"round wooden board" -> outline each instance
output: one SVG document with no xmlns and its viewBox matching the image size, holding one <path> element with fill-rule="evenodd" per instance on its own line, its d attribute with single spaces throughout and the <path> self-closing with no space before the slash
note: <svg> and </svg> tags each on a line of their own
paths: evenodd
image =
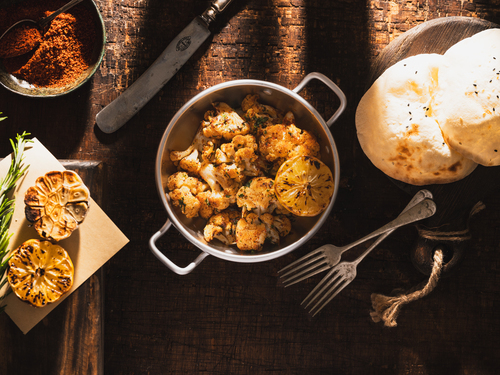
<svg viewBox="0 0 500 375">
<path fill-rule="evenodd" d="M 468 221 L 472 209 L 487 195 L 500 188 L 500 167 L 485 167 L 479 166 L 468 177 L 455 183 L 440 185 L 414 186 L 391 179 L 397 186 L 412 195 L 424 187 L 432 192 L 437 206 L 437 211 L 435 215 L 424 222 L 420 227 L 417 244 L 412 254 L 412 259 L 417 269 L 426 274 L 430 274 L 433 261 L 433 256 L 435 249 L 439 248 L 444 251 L 446 264 L 443 270 L 445 274 L 449 273 L 462 259 L 471 236 L 468 229 Z M 368 87 L 388 68 L 403 59 L 417 54 L 430 53 L 444 54 L 448 48 L 461 40 L 487 29 L 500 27 L 496 24 L 484 20 L 467 17 L 447 17 L 428 21 L 406 32 L 394 40 L 382 51 L 373 64 Z"/>
</svg>

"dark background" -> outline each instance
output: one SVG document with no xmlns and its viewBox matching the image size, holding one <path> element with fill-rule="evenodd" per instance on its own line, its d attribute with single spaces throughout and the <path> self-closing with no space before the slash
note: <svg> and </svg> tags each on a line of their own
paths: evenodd
<svg viewBox="0 0 500 375">
<path fill-rule="evenodd" d="M 182 29 L 208 6 L 208 1 L 97 0 L 108 31 L 105 59 L 91 82 L 65 97 L 40 100 L 22 97 L 0 89 L 0 110 L 9 118 L 0 123 L 0 157 L 10 153 L 9 139 L 24 131 L 32 133 L 59 159 L 100 160 L 104 166 L 102 208 L 131 241 L 103 267 L 104 321 L 102 370 L 107 374 L 164 374 L 168 373 L 251 374 L 497 374 L 500 363 L 500 253 L 500 202 L 497 191 L 484 198 L 486 208 L 470 221 L 472 237 L 464 260 L 451 276 L 441 279 L 436 289 L 427 297 L 403 307 L 395 329 L 371 321 L 371 293 L 389 294 L 395 288 L 408 289 L 427 279 L 411 264 L 410 253 L 418 236 L 414 227 L 399 228 L 359 265 L 357 278 L 314 319 L 309 318 L 299 304 L 320 280 L 319 276 L 286 289 L 279 286 L 277 271 L 297 258 L 326 243 L 341 245 L 354 241 L 396 217 L 411 197 L 372 166 L 359 147 L 354 122 L 356 106 L 366 88 L 373 59 L 396 37 L 425 21 L 448 16 L 469 16 L 500 23 L 500 0 L 482 1 L 235 0 L 211 28 L 213 35 L 166 85 L 135 117 L 116 133 L 104 135 L 95 124 L 95 115 L 135 81 Z M 191 274 L 180 277 L 163 266 L 150 252 L 147 241 L 168 220 L 155 186 L 155 159 L 160 140 L 170 119 L 192 96 L 213 85 L 235 79 L 249 78 L 270 81 L 293 90 L 308 72 L 321 72 L 334 81 L 346 94 L 349 106 L 331 129 L 341 160 L 341 184 L 334 210 L 318 234 L 300 249 L 273 261 L 254 264 L 232 263 L 210 256 Z M 165 254 L 183 266 L 199 255 L 199 251 L 172 227 L 159 244 Z M 333 93 L 320 83 L 312 83 L 300 94 L 327 119 L 334 113 L 337 103 Z M 1 355 L 5 373 L 24 373 L 22 342 L 37 333 L 29 333 Z M 3 315 L 10 336 L 21 335 L 13 324 Z M 83 374 L 101 372 L 96 364 L 91 370 L 74 367 Z M 51 374 L 51 368 L 39 367 L 32 373 Z M 53 350 L 59 356 L 71 348 Z"/>
</svg>

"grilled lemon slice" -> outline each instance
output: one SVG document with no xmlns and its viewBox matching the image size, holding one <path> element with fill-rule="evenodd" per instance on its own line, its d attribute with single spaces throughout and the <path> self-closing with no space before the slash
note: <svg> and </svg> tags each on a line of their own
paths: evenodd
<svg viewBox="0 0 500 375">
<path fill-rule="evenodd" d="M 325 210 L 328 206 L 332 198 L 334 190 L 334 181 L 332 173 L 329 167 L 317 158 L 309 156 L 298 156 L 285 161 L 280 167 L 275 178 L 275 193 L 280 203 L 288 210 L 292 213 L 298 216 L 316 216 Z"/>
<path fill-rule="evenodd" d="M 26 191 L 25 198 L 25 213 L 27 220 L 33 223 L 35 228 L 40 236 L 45 239 L 57 241 L 67 238 L 83 221 L 87 213 L 89 206 L 90 193 L 78 174 L 69 170 L 64 171 L 55 171 L 49 172 L 37 179 L 35 185 L 31 187 Z"/>
<path fill-rule="evenodd" d="M 41 241 L 37 239 L 30 239 L 17 248 L 14 252 L 8 263 L 7 279 L 14 293 L 22 300 L 27 302 L 36 307 L 42 307 L 48 304 L 56 301 L 72 287 L 74 278 L 74 266 L 71 259 L 66 251 L 60 246 L 47 241 Z"/>
</svg>

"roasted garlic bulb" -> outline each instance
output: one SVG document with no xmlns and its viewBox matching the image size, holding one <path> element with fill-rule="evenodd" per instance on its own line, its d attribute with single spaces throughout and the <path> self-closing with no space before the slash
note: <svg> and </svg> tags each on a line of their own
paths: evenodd
<svg viewBox="0 0 500 375">
<path fill-rule="evenodd" d="M 55 171 L 49 172 L 37 179 L 35 185 L 29 188 L 25 195 L 25 214 L 28 221 L 34 223 L 34 227 L 38 233 L 42 238 L 54 241 L 59 241 L 70 236 L 73 231 L 83 222 L 89 208 L 90 193 L 78 174 L 69 170 L 63 171 Z"/>
<path fill-rule="evenodd" d="M 56 301 L 72 287 L 74 279 L 74 266 L 70 257 L 66 251 L 60 246 L 47 241 L 41 241 L 37 239 L 30 239 L 17 248 L 14 252 L 8 263 L 7 279 L 14 293 L 22 300 L 36 307 L 42 307 L 48 304 Z"/>
</svg>

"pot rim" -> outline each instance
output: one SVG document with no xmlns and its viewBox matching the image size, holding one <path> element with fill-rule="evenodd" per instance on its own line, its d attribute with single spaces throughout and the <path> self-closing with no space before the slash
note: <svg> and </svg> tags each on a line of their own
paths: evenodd
<svg viewBox="0 0 500 375">
<path fill-rule="evenodd" d="M 161 139 L 156 158 L 155 175 L 157 190 L 170 220 L 175 227 L 185 238 L 202 251 L 214 256 L 225 260 L 243 263 L 254 263 L 266 261 L 280 257 L 298 248 L 307 242 L 322 226 L 329 216 L 337 197 L 340 177 L 340 168 L 339 157 L 336 145 L 328 126 L 321 115 L 308 102 L 295 92 L 278 84 L 260 80 L 248 79 L 239 79 L 225 82 L 215 85 L 199 93 L 191 99 L 179 109 L 170 121 Z M 237 254 L 216 250 L 194 237 L 177 218 L 165 194 L 162 179 L 162 175 L 161 171 L 163 154 L 166 150 L 167 138 L 181 116 L 200 99 L 216 91 L 222 90 L 229 87 L 240 86 L 247 86 L 249 85 L 263 87 L 283 92 L 294 99 L 299 102 L 310 111 L 322 126 L 328 138 L 328 142 L 330 146 L 334 163 L 334 172 L 333 170 L 335 188 L 329 205 L 323 212 L 318 220 L 308 232 L 303 235 L 300 239 L 285 247 L 268 253 Z"/>
</svg>

